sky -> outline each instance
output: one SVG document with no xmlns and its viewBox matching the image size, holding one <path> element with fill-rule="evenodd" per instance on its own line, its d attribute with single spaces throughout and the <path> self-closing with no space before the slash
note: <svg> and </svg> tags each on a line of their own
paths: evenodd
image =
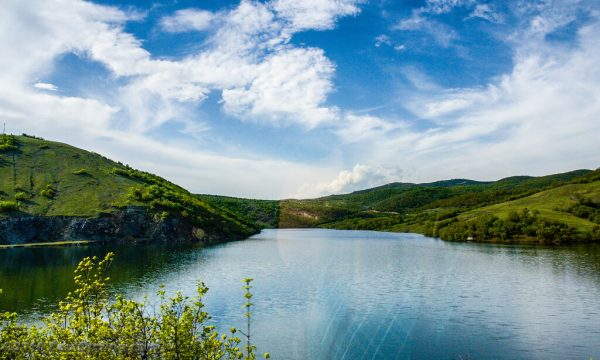
<svg viewBox="0 0 600 360">
<path fill-rule="evenodd" d="M 541 175 L 600 166 L 600 0 L 535 0 L 493 1 L 471 0 L 272 0 L 266 1 L 232 0 L 160 1 L 0 0 L 0 118 L 9 133 L 26 133 L 74 145 L 161 176 L 195 192 L 268 199 L 303 198 L 347 192 L 392 182 L 424 182 L 455 178 L 494 180 L 513 175 Z"/>
</svg>

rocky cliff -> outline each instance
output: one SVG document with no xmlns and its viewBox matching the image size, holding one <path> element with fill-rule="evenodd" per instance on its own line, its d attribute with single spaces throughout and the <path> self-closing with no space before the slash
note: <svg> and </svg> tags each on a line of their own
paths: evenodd
<svg viewBox="0 0 600 360">
<path fill-rule="evenodd" d="M 200 241 L 210 243 L 232 240 L 238 240 L 230 235 L 226 237 L 221 233 L 213 230 L 209 231 L 194 226 L 188 221 L 179 217 L 174 217 L 163 219 L 149 213 L 142 207 L 130 207 L 116 212 L 103 214 L 96 218 L 84 218 L 69 216 L 25 216 L 0 219 L 0 244 L 14 244 L 76 240 L 123 241 L 144 240 L 178 242 Z"/>
</svg>

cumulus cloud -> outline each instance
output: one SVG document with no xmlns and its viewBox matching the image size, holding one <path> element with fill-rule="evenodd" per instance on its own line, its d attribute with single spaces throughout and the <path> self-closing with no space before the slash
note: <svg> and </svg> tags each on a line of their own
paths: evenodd
<svg viewBox="0 0 600 360">
<path fill-rule="evenodd" d="M 337 194 L 346 193 L 358 190 L 386 184 L 391 182 L 398 181 L 402 173 L 401 169 L 379 166 L 373 166 L 357 164 L 350 170 L 343 170 L 338 174 L 336 178 L 330 181 L 313 184 L 305 184 L 298 190 L 298 197 L 305 197 L 318 196 L 328 194 Z"/>
<path fill-rule="evenodd" d="M 281 51 L 271 56 L 259 65 L 257 71 L 257 75 L 246 87 L 228 89 L 223 91 L 223 99 L 225 110 L 231 113 L 241 115 L 249 115 L 254 119 L 269 119 L 275 122 L 279 119 L 286 119 L 302 121 L 309 127 L 314 127 L 326 121 L 335 120 L 337 115 L 337 109 L 317 106 L 325 100 L 328 93 L 332 90 L 331 79 L 335 66 L 324 56 L 322 49 L 292 49 Z"/>
<path fill-rule="evenodd" d="M 333 88 L 332 79 L 335 67 L 321 49 L 296 47 L 287 43 L 294 32 L 309 29 L 330 29 L 339 17 L 358 13 L 355 1 L 319 1 L 316 7 L 284 1 L 269 3 L 243 1 L 236 7 L 216 13 L 195 9 L 182 9 L 160 20 L 160 25 L 165 31 L 174 32 L 207 30 L 209 34 L 200 50 L 180 60 L 155 60 L 135 36 L 124 31 L 126 21 L 139 19 L 139 14 L 132 15 L 114 8 L 76 0 L 62 0 L 51 5 L 43 2 L 33 6 L 25 6 L 17 1 L 6 3 L 2 27 L 5 33 L 16 33 L 22 40 L 17 47 L 10 43 L 0 44 L 4 55 L 1 61 L 15 61 L 5 66 L 11 70 L 3 76 L 20 77 L 14 83 L 23 84 L 35 75 L 50 71 L 54 60 L 62 54 L 74 53 L 83 58 L 99 62 L 121 80 L 116 91 L 119 95 L 113 105 L 121 109 L 119 123 L 133 131 L 150 131 L 169 121 L 185 121 L 190 118 L 189 110 L 206 99 L 208 93 L 214 91 L 221 92 L 223 108 L 229 113 L 239 118 L 279 125 L 296 124 L 308 129 L 337 118 L 337 108 L 325 105 L 327 96 Z M 35 19 L 33 27 L 27 18 Z"/>
<path fill-rule="evenodd" d="M 140 20 L 140 14 L 77 0 L 59 0 L 32 4 L 15 1 L 5 2 L 0 17 L 0 32 L 13 35 L 0 38 L 0 67 L 11 70 L 0 73 L 0 118 L 6 121 L 10 131 L 21 132 L 26 131 L 87 148 L 152 171 L 170 174 L 170 178 L 197 191 L 264 197 L 280 196 L 294 192 L 307 177 L 315 181 L 329 174 L 329 169 L 276 160 L 261 160 L 261 156 L 245 152 L 240 155 L 215 155 L 191 144 L 166 144 L 169 139 L 158 139 L 150 133 L 167 123 L 179 124 L 177 130 L 200 137 L 210 128 L 197 117 L 196 107 L 212 92 L 222 95 L 222 107 L 231 114 L 270 125 L 295 124 L 307 129 L 338 118 L 338 108 L 326 105 L 327 95 L 333 90 L 332 79 L 335 67 L 321 49 L 290 45 L 289 41 L 295 32 L 310 29 L 324 30 L 332 27 L 338 18 L 359 12 L 352 1 L 325 1 L 315 8 L 284 2 L 263 3 L 242 0 L 237 6 L 213 14 L 194 9 L 181 10 L 160 20 L 160 29 L 171 32 L 206 31 L 205 41 L 195 51 L 182 59 L 157 59 L 143 47 L 143 42 L 124 29 L 128 21 Z M 111 88 L 105 93 L 93 90 L 71 95 L 59 94 L 53 84 L 35 81 L 53 74 L 55 62 L 66 54 L 74 54 L 84 61 L 96 62 L 106 68 Z M 247 185 L 242 190 L 238 185 L 241 177 Z M 264 186 L 266 182 L 279 185 Z"/>
<path fill-rule="evenodd" d="M 180 32 L 197 31 L 203 31 L 209 28 L 215 17 L 213 13 L 209 11 L 197 9 L 184 9 L 176 11 L 174 15 L 163 17 L 160 22 L 162 29 L 168 32 L 176 33 Z"/>
</svg>

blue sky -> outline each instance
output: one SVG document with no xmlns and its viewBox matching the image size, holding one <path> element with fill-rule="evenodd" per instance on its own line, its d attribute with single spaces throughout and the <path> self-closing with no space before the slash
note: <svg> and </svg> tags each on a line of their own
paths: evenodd
<svg viewBox="0 0 600 360">
<path fill-rule="evenodd" d="M 196 192 L 263 198 L 307 197 L 346 192 L 394 181 L 418 182 L 454 178 L 490 180 L 518 174 L 538 175 L 600 166 L 600 2 L 581 0 L 531 1 L 428 0 L 420 1 L 355 0 L 185 1 L 94 1 L 65 0 L 24 2 L 8 0 L 0 17 L 0 64 L 4 70 L 0 75 L 0 118 L 13 133 L 25 132 L 69 143 L 159 174 Z"/>
</svg>

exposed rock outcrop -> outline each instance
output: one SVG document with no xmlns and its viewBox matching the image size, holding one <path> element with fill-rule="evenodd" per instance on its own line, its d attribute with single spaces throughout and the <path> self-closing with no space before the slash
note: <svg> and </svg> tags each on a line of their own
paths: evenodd
<svg viewBox="0 0 600 360">
<path fill-rule="evenodd" d="M 123 241 L 142 240 L 178 242 L 200 241 L 210 243 L 231 240 L 236 240 L 218 233 L 213 229 L 212 233 L 194 226 L 189 222 L 180 217 L 171 217 L 167 219 L 161 219 L 148 212 L 145 208 L 137 207 L 128 207 L 128 208 L 94 218 L 88 218 L 57 216 L 28 216 L 0 219 L 0 244 L 19 244 L 23 243 L 77 240 Z"/>
</svg>

